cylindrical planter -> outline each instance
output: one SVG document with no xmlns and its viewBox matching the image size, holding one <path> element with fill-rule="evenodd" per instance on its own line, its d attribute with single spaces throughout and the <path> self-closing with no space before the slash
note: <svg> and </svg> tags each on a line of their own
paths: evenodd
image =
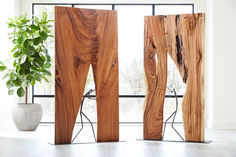
<svg viewBox="0 0 236 157">
<path fill-rule="evenodd" d="M 12 114 L 13 120 L 15 124 L 20 131 L 32 131 L 36 130 L 41 120 L 42 116 L 42 108 L 40 104 L 33 104 L 31 103 L 27 104 L 21 103 L 19 103 L 15 105 L 12 110 Z"/>
</svg>

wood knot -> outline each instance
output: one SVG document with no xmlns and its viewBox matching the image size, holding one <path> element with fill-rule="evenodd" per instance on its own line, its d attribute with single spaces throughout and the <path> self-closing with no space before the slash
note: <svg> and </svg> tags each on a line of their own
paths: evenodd
<svg viewBox="0 0 236 157">
<path fill-rule="evenodd" d="M 188 134 L 192 134 L 192 129 L 190 129 L 192 128 L 188 129 Z"/>
<path fill-rule="evenodd" d="M 149 58 L 152 59 L 153 58 L 153 54 L 151 53 L 150 52 Z"/>
<path fill-rule="evenodd" d="M 56 76 L 60 74 L 59 73 L 57 69 L 56 68 L 55 73 Z"/>
<path fill-rule="evenodd" d="M 104 86 L 108 86 L 108 82 L 106 82 L 105 81 Z"/>
<path fill-rule="evenodd" d="M 112 63 L 112 68 L 116 63 L 114 60 Z"/>
</svg>

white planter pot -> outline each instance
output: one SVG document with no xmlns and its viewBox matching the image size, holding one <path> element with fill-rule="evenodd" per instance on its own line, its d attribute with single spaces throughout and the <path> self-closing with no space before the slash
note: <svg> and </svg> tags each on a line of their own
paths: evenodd
<svg viewBox="0 0 236 157">
<path fill-rule="evenodd" d="M 41 120 L 42 116 L 42 108 L 40 104 L 33 104 L 31 103 L 27 104 L 21 103 L 19 103 L 15 105 L 12 110 L 12 114 L 13 120 L 15 124 L 20 131 L 32 131 L 36 130 Z"/>
</svg>

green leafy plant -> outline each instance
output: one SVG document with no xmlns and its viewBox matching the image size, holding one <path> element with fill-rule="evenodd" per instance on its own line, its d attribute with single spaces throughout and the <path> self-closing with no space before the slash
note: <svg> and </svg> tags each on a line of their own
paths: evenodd
<svg viewBox="0 0 236 157">
<path fill-rule="evenodd" d="M 0 70 L 5 72 L 3 79 L 7 79 L 6 84 L 8 90 L 8 94 L 12 95 L 16 92 L 19 97 L 25 96 L 25 103 L 27 103 L 27 90 L 30 85 L 35 85 L 36 81 L 40 82 L 43 79 L 48 82 L 47 76 L 50 76 L 51 74 L 49 70 L 51 66 L 51 59 L 48 53 L 46 46 L 46 42 L 49 37 L 53 37 L 52 34 L 50 22 L 53 20 L 48 20 L 48 16 L 46 12 L 42 12 L 41 17 L 34 16 L 33 19 L 28 19 L 26 14 L 21 16 L 17 16 L 13 19 L 9 19 L 8 26 L 13 31 L 9 34 L 9 38 L 12 42 L 14 46 L 11 52 L 13 55 L 13 68 L 8 68 L 0 61 Z"/>
</svg>

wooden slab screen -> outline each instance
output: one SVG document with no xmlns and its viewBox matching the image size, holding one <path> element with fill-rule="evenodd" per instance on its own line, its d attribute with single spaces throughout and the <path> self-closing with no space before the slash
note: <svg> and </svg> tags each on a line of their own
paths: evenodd
<svg viewBox="0 0 236 157">
<path fill-rule="evenodd" d="M 145 17 L 145 48 L 144 55 L 150 55 L 153 47 L 154 47 L 157 53 L 163 53 L 159 56 L 165 56 L 167 52 L 176 64 L 184 83 L 186 83 L 186 89 L 182 103 L 182 111 L 184 127 L 185 139 L 187 141 L 191 141 L 204 142 L 204 109 L 205 105 L 204 90 L 205 54 L 205 14 L 200 13 L 198 14 L 168 15 L 169 16 L 149 16 Z M 144 65 L 145 67 L 145 72 L 147 83 L 147 94 L 145 102 L 144 123 L 144 139 L 154 139 L 158 140 L 162 139 L 163 106 L 164 105 L 163 96 L 164 88 L 166 85 L 166 69 L 167 65 L 166 58 L 162 59 L 157 57 L 158 62 L 157 67 L 149 57 L 145 57 Z M 162 93 L 152 89 L 159 89 L 163 89 Z M 159 67 L 163 67 L 161 71 L 155 70 Z M 146 43 L 151 39 L 151 45 Z M 156 98 L 152 98 L 153 94 Z M 149 101 L 153 99 L 157 101 Z M 153 109 L 157 109 L 154 112 Z"/>
<path fill-rule="evenodd" d="M 78 112 L 84 91 L 87 76 L 90 64 L 92 67 L 96 89 L 97 115 L 97 142 L 110 141 L 119 141 L 119 101 L 118 97 L 119 93 L 118 76 L 118 53 L 117 24 L 117 11 L 105 10 L 83 9 L 67 7 L 55 7 L 55 78 L 55 144 L 60 144 L 71 143 L 72 134 Z"/>
<path fill-rule="evenodd" d="M 167 54 L 165 37 L 163 33 L 164 31 L 164 27 L 163 22 L 164 18 L 161 16 L 155 16 L 153 17 L 145 17 L 144 36 L 144 66 L 145 74 L 146 92 L 144 116 L 144 139 L 158 140 L 162 140 L 162 135 L 163 113 L 163 107 L 166 89 L 167 75 Z"/>
</svg>

